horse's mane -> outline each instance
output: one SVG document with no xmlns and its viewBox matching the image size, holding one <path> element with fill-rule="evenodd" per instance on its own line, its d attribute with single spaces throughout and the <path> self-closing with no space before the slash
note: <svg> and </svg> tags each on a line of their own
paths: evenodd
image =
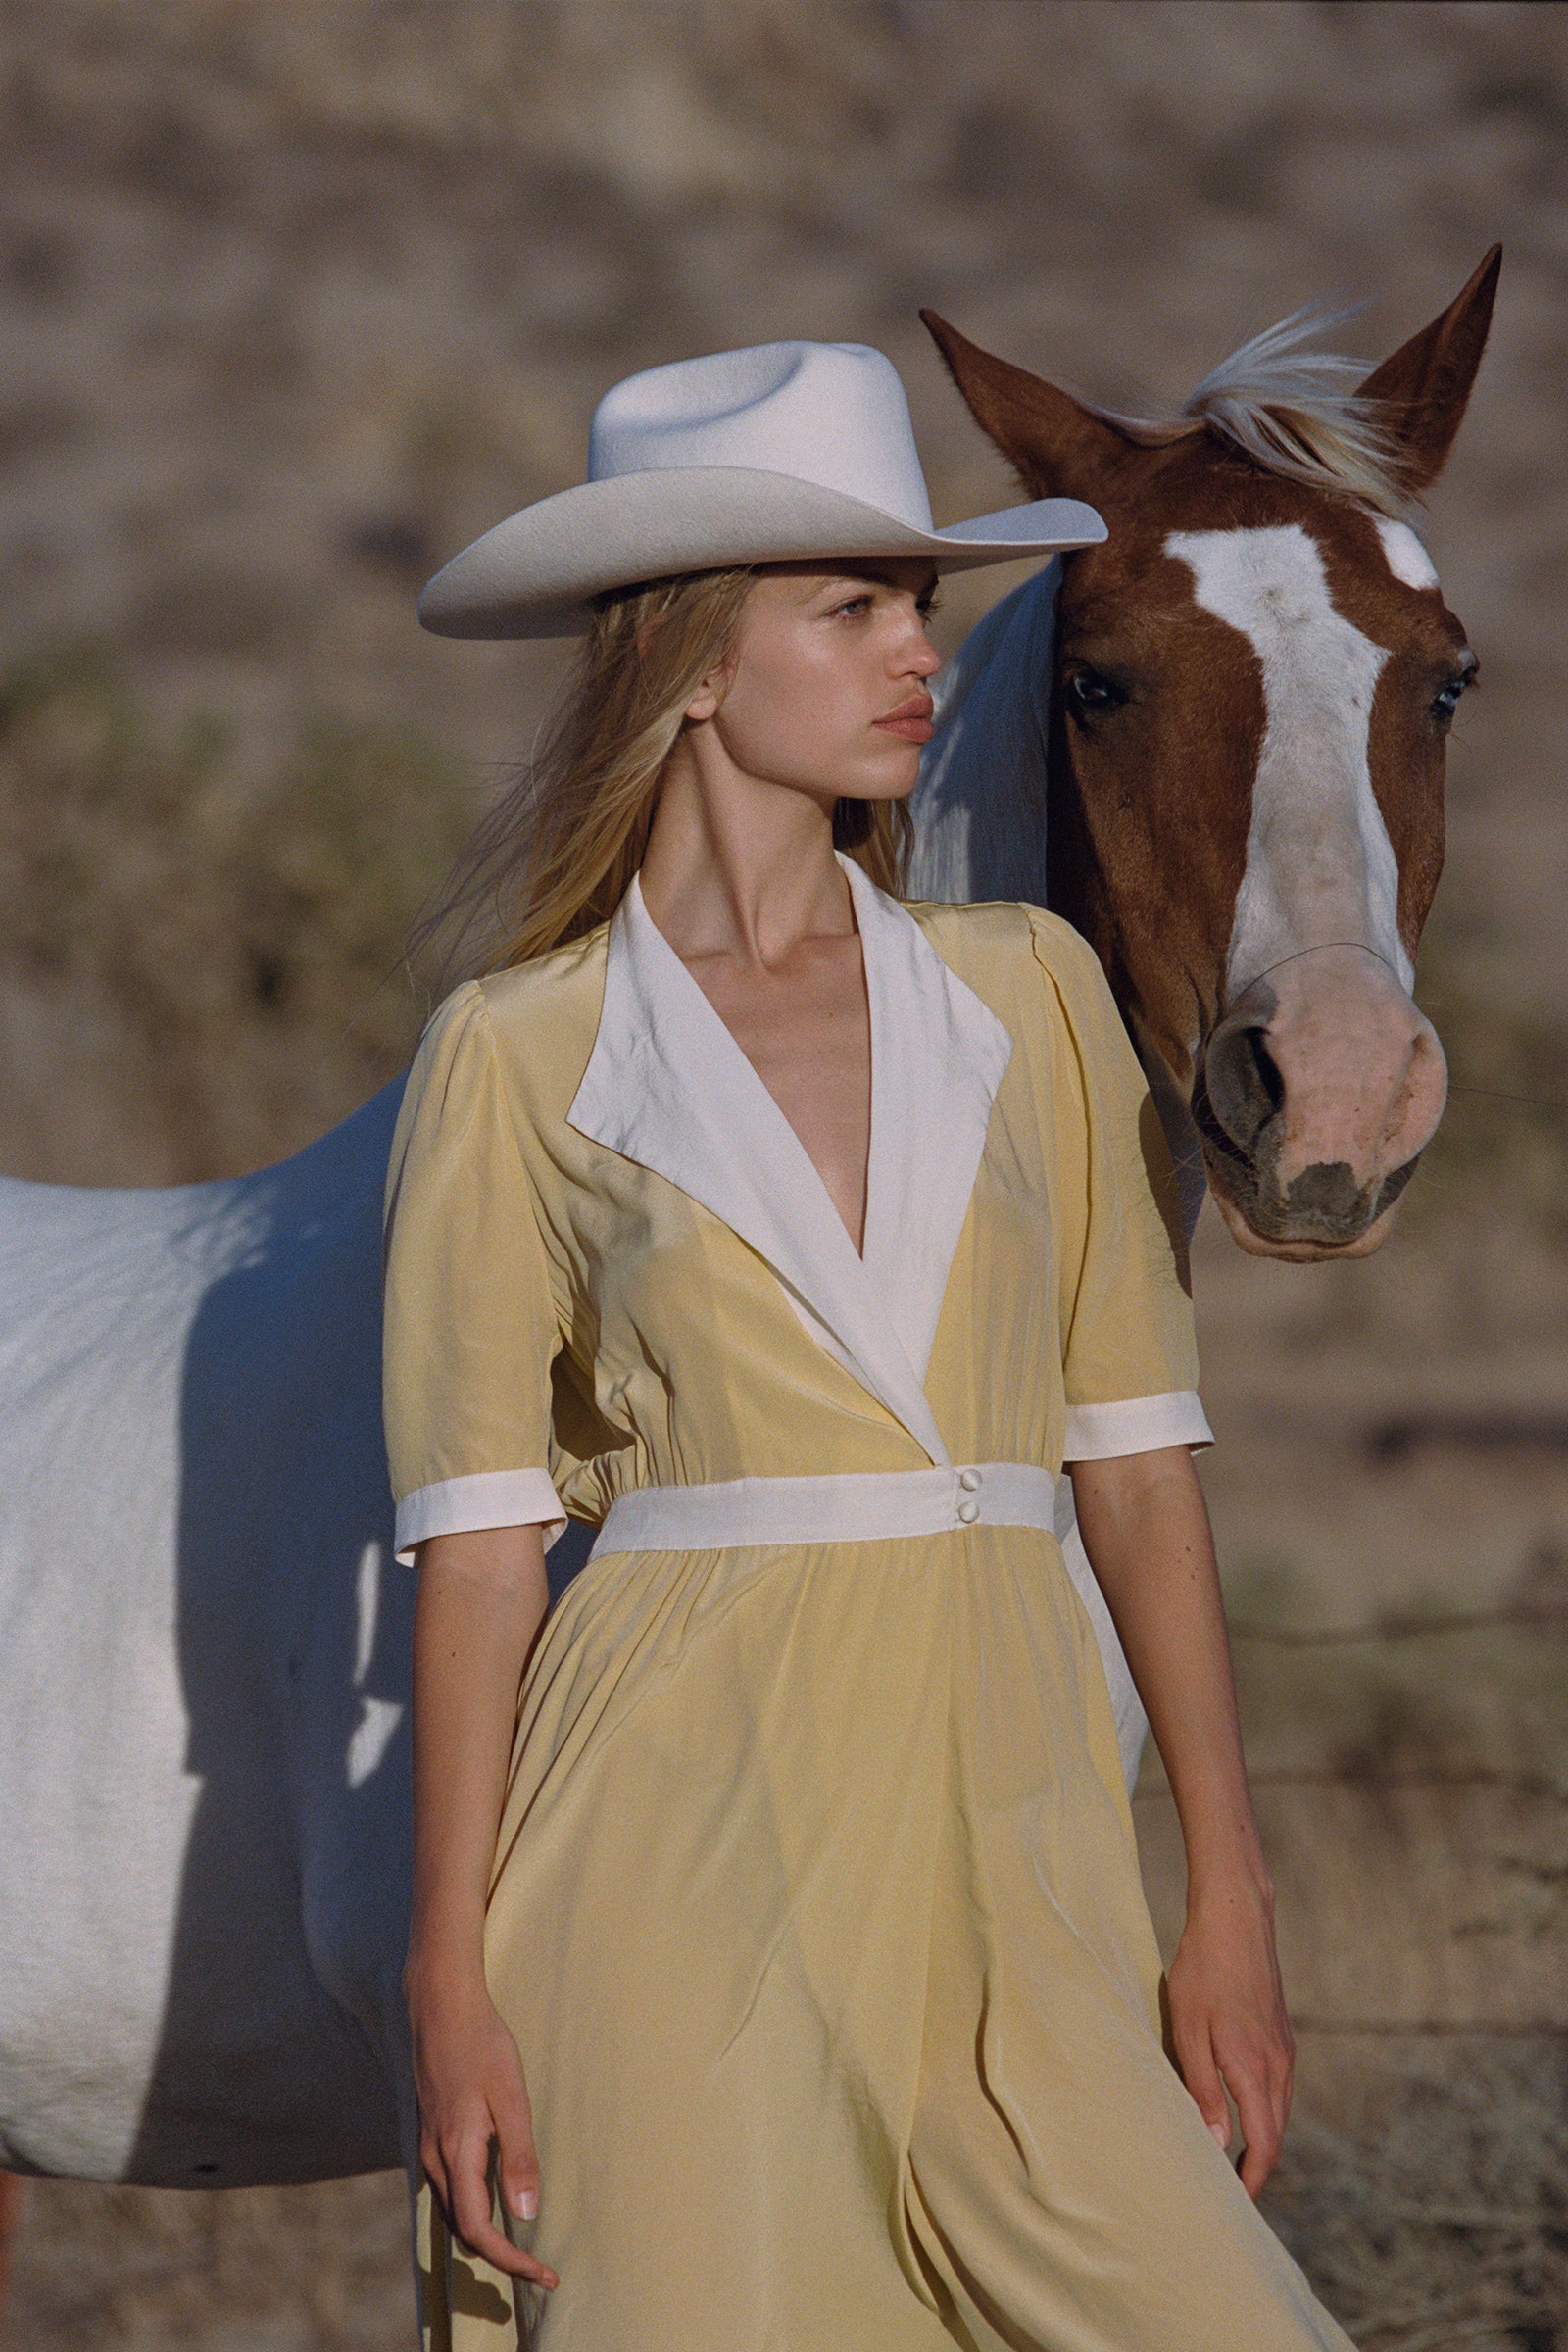
<svg viewBox="0 0 1568 2352">
<path fill-rule="evenodd" d="M 1361 398 L 1358 388 L 1370 370 L 1367 364 L 1337 354 L 1303 347 L 1355 313 L 1318 305 L 1301 309 L 1244 344 L 1216 367 L 1196 388 L 1176 419 L 1139 419 L 1100 411 L 1118 430 L 1145 446 L 1162 446 L 1212 429 L 1267 470 L 1315 487 L 1349 494 L 1396 520 L 1408 514 L 1411 498 L 1399 481 L 1396 447 L 1377 402 Z"/>
</svg>

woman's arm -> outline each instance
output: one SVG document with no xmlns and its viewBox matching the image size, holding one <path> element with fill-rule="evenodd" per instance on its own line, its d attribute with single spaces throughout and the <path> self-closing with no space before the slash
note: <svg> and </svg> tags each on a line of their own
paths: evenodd
<svg viewBox="0 0 1568 2352">
<path fill-rule="evenodd" d="M 1188 1887 L 1186 1926 L 1167 1978 L 1171 2034 L 1184 2082 L 1222 2146 L 1232 2138 L 1225 2087 L 1236 2102 L 1245 2146 L 1241 2180 L 1255 2198 L 1278 2158 L 1290 2103 L 1295 2057 L 1274 1941 L 1273 1896 L 1247 1784 L 1228 1641 L 1207 1508 L 1187 1447 L 1174 1447 L 1069 1465 L 1082 1540 L 1112 1615 L 1170 1781 L 1187 1848 Z"/>
<path fill-rule="evenodd" d="M 519 2053 L 486 1989 L 482 1946 L 484 1916 L 522 1671 L 549 1602 L 542 1534 L 536 1525 L 434 1537 L 418 1546 L 414 1663 L 415 1872 L 413 1925 L 405 1979 L 420 2117 L 420 2159 L 452 2229 L 469 2249 L 501 2270 L 553 2288 L 557 2275 L 511 2243 L 493 2225 L 488 2178 L 492 2146 L 498 2151 L 501 2190 L 508 2211 L 526 2221 L 537 2213 L 539 2180 L 529 2102 Z"/>
</svg>

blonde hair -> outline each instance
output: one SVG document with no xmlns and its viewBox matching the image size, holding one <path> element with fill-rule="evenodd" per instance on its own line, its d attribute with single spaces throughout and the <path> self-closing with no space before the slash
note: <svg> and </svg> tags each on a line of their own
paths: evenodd
<svg viewBox="0 0 1568 2352">
<path fill-rule="evenodd" d="M 702 680 L 731 658 L 754 570 L 728 567 L 635 585 L 601 597 L 566 692 L 524 772 L 486 814 L 461 856 L 446 888 L 416 929 L 410 952 L 444 938 L 443 975 L 448 982 L 527 962 L 608 922 L 644 858 L 663 770 Z M 905 803 L 840 800 L 834 813 L 833 838 L 881 887 L 896 894 L 902 886 L 913 828 Z"/>
</svg>

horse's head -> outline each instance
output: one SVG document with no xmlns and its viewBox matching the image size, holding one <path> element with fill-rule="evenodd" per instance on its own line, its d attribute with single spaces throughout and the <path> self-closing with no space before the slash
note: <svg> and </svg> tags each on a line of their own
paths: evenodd
<svg viewBox="0 0 1568 2352">
<path fill-rule="evenodd" d="M 1096 945 L 1147 1060 L 1156 1055 L 1187 1102 L 1213 1196 L 1244 1249 L 1292 1259 L 1363 1254 L 1376 1248 L 1446 1102 L 1446 1062 L 1436 1033 L 1411 1000 L 1412 959 L 1443 865 L 1445 740 L 1476 662 L 1403 511 L 1440 473 L 1460 421 L 1486 338 L 1498 270 L 1494 250 L 1450 308 L 1354 389 L 1336 391 L 1289 329 L 1259 339 L 1214 374 L 1172 426 L 1109 417 L 972 345 L 929 313 L 926 319 L 976 419 L 1013 464 L 1032 496 L 1072 495 L 1102 509 L 1109 539 L 1067 560 L 1058 598 L 1052 706 L 1050 826 L 1051 899 Z"/>
</svg>

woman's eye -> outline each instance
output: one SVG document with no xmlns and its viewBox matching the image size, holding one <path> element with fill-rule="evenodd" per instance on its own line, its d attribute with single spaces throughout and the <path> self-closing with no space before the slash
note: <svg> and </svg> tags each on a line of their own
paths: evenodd
<svg viewBox="0 0 1568 2352">
<path fill-rule="evenodd" d="M 1080 668 L 1070 673 L 1065 683 L 1066 701 L 1074 715 L 1083 718 L 1103 712 L 1121 703 L 1126 698 L 1112 681 L 1091 668 Z"/>
<path fill-rule="evenodd" d="M 847 601 L 834 609 L 835 616 L 846 614 L 858 615 L 870 610 L 871 599 L 867 596 L 861 596 Z"/>
</svg>

